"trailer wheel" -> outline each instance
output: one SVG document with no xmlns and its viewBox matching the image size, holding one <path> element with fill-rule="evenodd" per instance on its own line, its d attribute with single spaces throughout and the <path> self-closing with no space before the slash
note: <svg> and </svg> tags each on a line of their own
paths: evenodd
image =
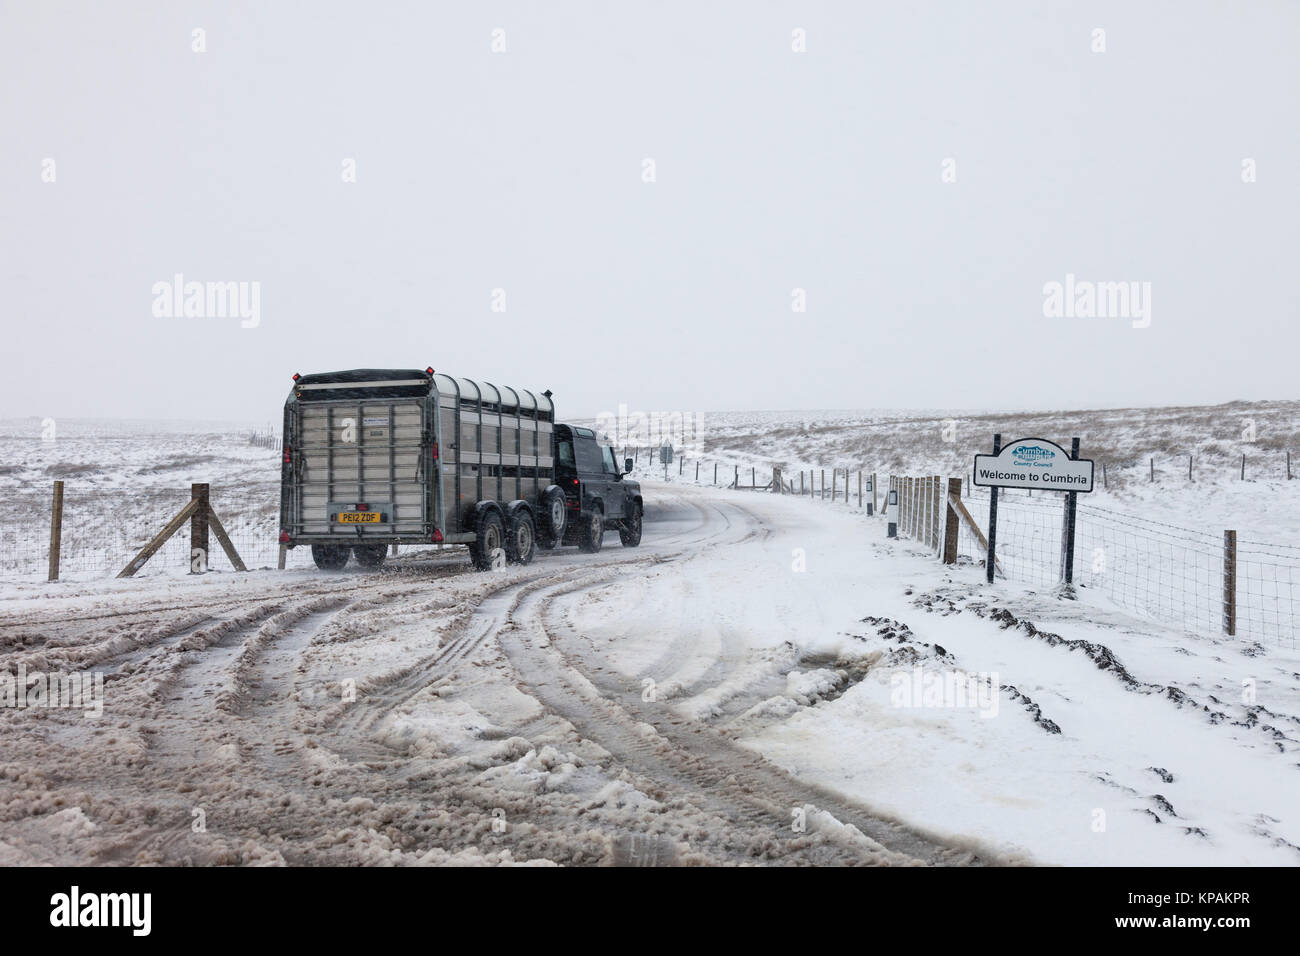
<svg viewBox="0 0 1300 956">
<path fill-rule="evenodd" d="M 626 547 L 635 547 L 640 544 L 642 533 L 642 511 L 640 506 L 633 506 L 634 510 L 631 516 L 624 519 L 619 528 L 619 534 L 622 545 Z"/>
<path fill-rule="evenodd" d="M 350 551 L 348 546 L 313 544 L 311 547 L 313 559 L 317 567 L 323 570 L 340 570 L 345 567 L 349 559 Z"/>
<path fill-rule="evenodd" d="M 386 555 L 388 546 L 384 544 L 354 545 L 352 550 L 358 564 L 362 567 L 371 569 L 378 568 L 383 565 Z"/>
<path fill-rule="evenodd" d="M 600 551 L 603 542 L 604 528 L 604 517 L 602 512 L 594 510 L 583 516 L 583 524 L 581 528 L 578 547 L 582 552 L 595 553 Z"/>
<path fill-rule="evenodd" d="M 492 570 L 505 561 L 503 525 L 499 513 L 495 510 L 487 510 L 480 514 L 476 531 L 476 540 L 468 545 L 473 565 L 477 570 L 483 571 Z"/>
<path fill-rule="evenodd" d="M 554 485 L 547 488 L 543 494 L 539 503 L 540 520 L 537 529 L 538 533 L 536 539 L 539 546 L 548 550 L 553 549 L 561 544 L 564 537 L 567 518 L 567 503 L 562 489 Z"/>
<path fill-rule="evenodd" d="M 506 558 L 512 563 L 525 565 L 531 563 L 536 553 L 536 539 L 535 526 L 531 515 L 524 507 L 513 509 L 508 515 L 505 539 Z"/>
</svg>

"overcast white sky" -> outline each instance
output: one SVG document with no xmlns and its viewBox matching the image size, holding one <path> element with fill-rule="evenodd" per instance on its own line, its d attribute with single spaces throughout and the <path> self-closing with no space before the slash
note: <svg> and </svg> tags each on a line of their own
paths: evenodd
<svg viewBox="0 0 1300 956">
<path fill-rule="evenodd" d="M 914 2 L 110 3 L 0 2 L 0 293 L 8 352 L 0 387 L 0 415 L 276 419 L 293 372 L 414 365 L 554 392 L 562 418 L 613 409 L 676 410 L 897 407 L 1079 407 L 1296 397 L 1300 233 L 1300 6 L 1293 2 Z M 1042 286 L 1072 273 L 1080 280 L 1151 282 L 1150 327 L 1121 318 L 1045 318 Z M 188 280 L 260 282 L 260 325 L 243 329 L 237 317 L 156 318 L 152 288 L 179 273 Z M 806 289 L 807 312 L 792 312 L 793 289 Z M 194 28 L 206 31 L 206 53 L 192 52 Z M 806 53 L 792 51 L 793 30 L 806 30 Z M 955 159 L 956 183 L 941 181 L 945 158 Z M 1245 158 L 1255 160 L 1257 182 L 1241 181 Z M 1092 52 L 1094 28 L 1105 29 L 1105 53 Z M 356 160 L 356 183 L 343 182 L 344 160 Z M 506 53 L 492 52 L 493 30 L 504 30 Z M 643 182 L 644 159 L 654 159 L 657 182 Z M 493 312 L 493 289 L 504 289 L 506 312 Z"/>
</svg>

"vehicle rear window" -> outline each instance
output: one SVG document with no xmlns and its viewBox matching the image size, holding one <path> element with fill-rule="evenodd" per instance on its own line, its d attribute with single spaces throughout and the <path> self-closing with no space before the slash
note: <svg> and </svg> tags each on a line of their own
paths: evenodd
<svg viewBox="0 0 1300 956">
<path fill-rule="evenodd" d="M 591 439 L 578 438 L 575 442 L 576 448 L 577 464 L 579 472 L 599 474 L 603 472 L 603 464 L 599 447 L 595 441 Z"/>
<path fill-rule="evenodd" d="M 557 461 L 560 466 L 566 466 L 570 468 L 574 466 L 574 455 L 572 442 L 568 441 L 560 441 L 557 445 Z"/>
</svg>

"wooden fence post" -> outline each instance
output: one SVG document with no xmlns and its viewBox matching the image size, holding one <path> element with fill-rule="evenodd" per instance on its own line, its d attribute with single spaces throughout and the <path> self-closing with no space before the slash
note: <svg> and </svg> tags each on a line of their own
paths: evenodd
<svg viewBox="0 0 1300 956">
<path fill-rule="evenodd" d="M 1224 530 L 1223 580 L 1223 612 L 1225 633 L 1230 636 L 1236 636 L 1236 530 Z"/>
<path fill-rule="evenodd" d="M 739 489 L 738 478 L 738 464 L 734 466 L 733 488 Z"/>
<path fill-rule="evenodd" d="M 961 497 L 962 483 L 962 478 L 948 478 L 947 499 L 944 509 L 945 520 L 944 524 L 943 563 L 950 565 L 955 563 L 957 555 L 958 543 L 959 521 L 958 511 L 952 504 L 953 500 L 960 501 Z"/>
<path fill-rule="evenodd" d="M 858 478 L 858 506 L 861 510 L 862 504 L 862 471 L 859 469 Z"/>
<path fill-rule="evenodd" d="M 715 461 L 714 470 L 713 481 L 713 485 L 716 486 L 717 484 L 717 471 L 718 465 Z"/>
<path fill-rule="evenodd" d="M 1246 460 L 1246 456 L 1243 452 L 1241 462 L 1241 469 L 1240 476 L 1241 480 L 1244 480 L 1244 476 Z"/>
<path fill-rule="evenodd" d="M 209 523 L 208 518 L 210 509 L 209 488 L 208 483 L 193 483 L 191 489 L 192 500 L 197 501 L 198 505 L 190 519 L 191 559 L 191 573 L 203 573 L 208 570 L 209 540 Z"/>
<path fill-rule="evenodd" d="M 876 512 L 877 501 L 876 492 L 876 473 L 873 472 L 871 476 L 872 502 L 872 514 Z"/>
<path fill-rule="evenodd" d="M 824 500 L 825 499 L 825 495 L 824 478 L 825 471 L 824 467 L 821 471 L 821 499 Z"/>
<path fill-rule="evenodd" d="M 699 468 L 700 462 L 697 460 L 695 468 L 695 480 L 697 484 L 699 480 Z"/>
<path fill-rule="evenodd" d="M 55 479 L 53 486 L 49 556 L 48 580 L 52 582 L 59 580 L 61 555 L 61 532 L 63 512 L 64 490 L 64 481 Z"/>
</svg>

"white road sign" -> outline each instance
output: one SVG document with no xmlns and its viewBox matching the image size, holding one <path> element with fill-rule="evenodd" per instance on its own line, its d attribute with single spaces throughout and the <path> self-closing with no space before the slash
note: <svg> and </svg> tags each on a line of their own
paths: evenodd
<svg viewBox="0 0 1300 956">
<path fill-rule="evenodd" d="M 1093 491 L 1094 463 L 1086 459 L 1072 460 L 1068 452 L 1051 441 L 1035 438 L 1022 438 L 1005 445 L 998 455 L 976 455 L 974 462 L 974 484 L 978 486 L 1019 488 L 1084 493 Z"/>
</svg>

